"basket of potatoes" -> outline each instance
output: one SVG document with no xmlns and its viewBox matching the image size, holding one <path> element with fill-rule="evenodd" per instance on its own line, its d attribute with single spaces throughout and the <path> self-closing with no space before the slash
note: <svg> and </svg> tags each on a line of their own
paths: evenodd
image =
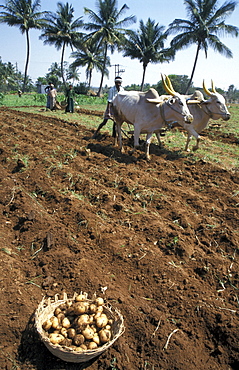
<svg viewBox="0 0 239 370">
<path fill-rule="evenodd" d="M 102 353 L 114 343 L 125 330 L 123 317 L 117 309 L 112 307 L 109 303 L 105 303 L 104 299 L 96 296 L 92 299 L 88 299 L 87 293 L 74 294 L 73 298 L 68 298 L 65 292 L 61 300 L 57 294 L 54 299 L 43 299 L 40 303 L 35 313 L 35 325 L 41 339 L 52 354 L 65 361 L 79 363 L 88 361 Z"/>
</svg>

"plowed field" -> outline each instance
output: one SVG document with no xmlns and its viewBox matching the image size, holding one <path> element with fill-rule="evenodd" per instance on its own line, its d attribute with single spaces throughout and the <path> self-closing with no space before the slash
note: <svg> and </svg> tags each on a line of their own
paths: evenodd
<svg viewBox="0 0 239 370">
<path fill-rule="evenodd" d="M 0 237 L 1 282 L 0 327 L 0 368 L 6 370 L 51 370 L 55 369 L 124 370 L 235 370 L 239 368 L 239 248 L 238 208 L 239 204 L 239 179 L 237 171 L 230 171 L 202 160 L 197 161 L 152 145 L 152 157 L 150 163 L 144 160 L 141 152 L 133 156 L 122 154 L 112 145 L 112 138 L 104 134 L 99 141 L 90 139 L 93 131 L 79 124 L 71 124 L 64 120 L 0 108 L 1 135 L 0 152 L 0 210 L 1 214 Z M 40 340 L 34 329 L 34 313 L 43 296 L 52 297 L 58 293 L 66 292 L 70 296 L 79 291 L 89 292 L 90 297 L 94 292 L 102 296 L 123 314 L 126 332 L 108 350 L 89 364 L 82 365 L 64 362 L 53 356 Z"/>
</svg>

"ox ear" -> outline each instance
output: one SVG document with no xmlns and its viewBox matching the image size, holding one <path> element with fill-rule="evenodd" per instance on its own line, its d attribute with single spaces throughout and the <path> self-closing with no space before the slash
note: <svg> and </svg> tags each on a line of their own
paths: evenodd
<svg viewBox="0 0 239 370">
<path fill-rule="evenodd" d="M 203 87 L 204 91 L 207 95 L 211 96 L 211 92 L 206 88 L 205 84 L 205 80 L 203 80 Z"/>
</svg>

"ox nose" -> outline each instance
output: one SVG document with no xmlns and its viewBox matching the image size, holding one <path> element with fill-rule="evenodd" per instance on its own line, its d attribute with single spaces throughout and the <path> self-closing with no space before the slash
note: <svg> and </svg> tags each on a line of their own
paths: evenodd
<svg viewBox="0 0 239 370">
<path fill-rule="evenodd" d="M 193 120 L 193 116 L 190 114 L 185 117 L 185 122 L 187 123 L 191 123 Z"/>
<path fill-rule="evenodd" d="M 226 114 L 224 121 L 225 119 L 226 121 L 230 119 L 230 114 Z"/>
</svg>

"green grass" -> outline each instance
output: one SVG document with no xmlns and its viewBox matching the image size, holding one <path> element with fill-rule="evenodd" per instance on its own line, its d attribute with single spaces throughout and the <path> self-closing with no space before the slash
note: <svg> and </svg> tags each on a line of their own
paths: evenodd
<svg viewBox="0 0 239 370">
<path fill-rule="evenodd" d="M 1 105 L 9 107 L 34 106 L 45 106 L 47 98 L 46 99 L 46 94 L 30 93 L 25 93 L 20 97 L 16 94 L 1 94 L 0 106 Z M 84 107 L 88 109 L 101 110 L 105 108 L 107 101 L 107 97 L 99 98 L 101 97 L 94 97 L 82 95 L 75 95 L 75 103 L 81 106 L 84 105 Z M 58 93 L 57 100 L 61 102 L 65 99 L 64 93 Z"/>
</svg>

